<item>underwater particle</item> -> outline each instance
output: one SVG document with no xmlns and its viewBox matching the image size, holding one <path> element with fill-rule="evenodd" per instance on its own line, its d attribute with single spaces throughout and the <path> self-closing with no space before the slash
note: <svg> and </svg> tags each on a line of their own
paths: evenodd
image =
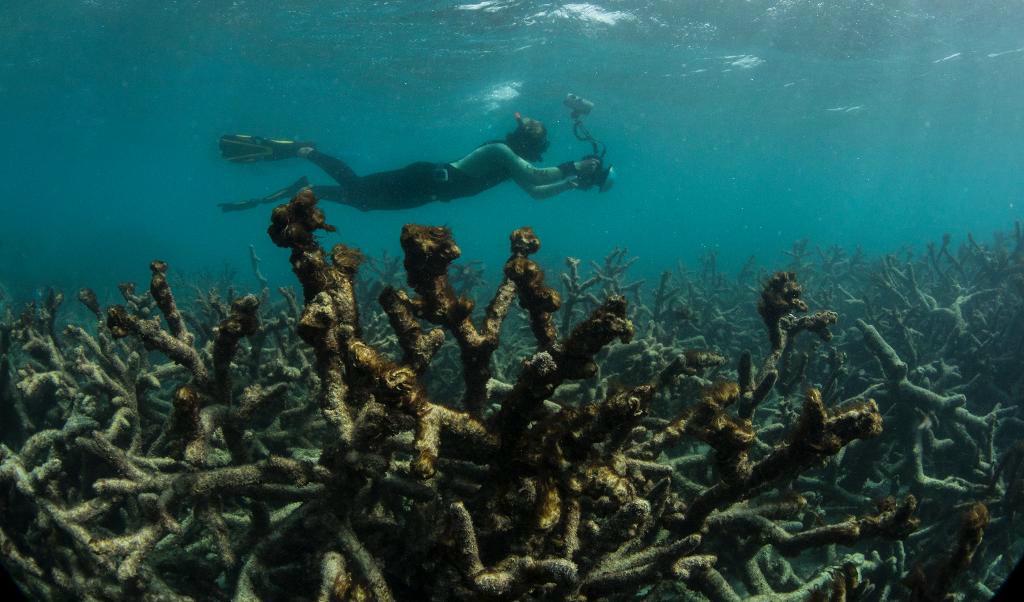
<svg viewBox="0 0 1024 602">
<path fill-rule="evenodd" d="M 557 18 L 570 19 L 612 26 L 624 21 L 633 21 L 637 19 L 635 15 L 624 11 L 608 11 L 596 5 L 587 3 L 572 3 L 563 6 L 556 10 L 549 12 L 550 16 Z"/>
<path fill-rule="evenodd" d="M 865 108 L 864 105 L 854 105 L 848 106 L 847 105 L 824 109 L 828 112 L 839 113 L 854 113 L 859 112 Z"/>
<path fill-rule="evenodd" d="M 1021 53 L 1019 52 L 1024 52 L 1024 47 L 1021 48 L 993 53 L 986 54 L 988 58 L 994 58 L 1010 54 Z"/>
<path fill-rule="evenodd" d="M 932 61 L 934 65 L 936 64 L 952 60 L 960 57 L 962 53 L 957 52 L 942 58 Z"/>
<path fill-rule="evenodd" d="M 454 8 L 457 10 L 468 10 L 466 11 L 481 10 L 490 13 L 494 13 L 508 8 L 507 4 L 504 4 L 495 0 L 487 0 L 474 4 L 467 4 L 459 5 Z"/>
<path fill-rule="evenodd" d="M 498 110 L 506 103 L 518 98 L 521 94 L 520 89 L 523 83 L 519 81 L 507 81 L 495 85 L 483 93 L 475 95 L 470 98 L 473 101 L 484 103 L 485 109 L 489 112 Z"/>
<path fill-rule="evenodd" d="M 737 57 L 725 57 L 728 58 L 733 58 L 737 59 L 729 63 L 730 66 L 742 69 L 753 69 L 763 64 L 765 60 L 754 55 L 740 55 Z"/>
</svg>

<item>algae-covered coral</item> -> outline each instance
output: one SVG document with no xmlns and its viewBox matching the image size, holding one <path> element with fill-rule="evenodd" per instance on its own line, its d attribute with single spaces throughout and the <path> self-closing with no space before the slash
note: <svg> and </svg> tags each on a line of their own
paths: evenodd
<svg viewBox="0 0 1024 602">
<path fill-rule="evenodd" d="M 302 297 L 283 289 L 278 304 L 265 287 L 258 295 L 204 293 L 188 306 L 178 303 L 163 262 L 154 262 L 148 295 L 122 285 L 123 303 L 104 308 L 90 290 L 77 295 L 94 323 L 59 326 L 60 292 L 5 316 L 0 325 L 0 408 L 4 421 L 0 463 L 0 543 L 7 567 L 32 596 L 47 599 L 342 600 L 913 599 L 984 598 L 1022 549 L 1015 513 L 1024 492 L 1022 424 L 1016 413 L 1024 388 L 1019 370 L 1024 327 L 1024 245 L 1020 230 L 985 247 L 972 240 L 954 255 L 948 239 L 921 258 L 899 255 L 875 263 L 831 249 L 814 255 L 798 244 L 785 271 L 725 278 L 709 255 L 698 272 L 669 271 L 646 300 L 642 282 L 626 282 L 630 259 L 618 249 L 586 278 L 580 261 L 569 260 L 560 295 L 535 260 L 541 241 L 529 227 L 512 232 L 502 278 L 480 311 L 465 290 L 485 288 L 474 271 L 452 269 L 461 252 L 448 229 L 409 225 L 400 233 L 408 290 L 396 284 L 397 262 L 377 262 L 378 282 L 360 278 L 361 252 L 341 244 L 324 250 L 316 234 L 333 229 L 308 190 L 273 212 L 269 236 L 288 252 Z"/>
</svg>

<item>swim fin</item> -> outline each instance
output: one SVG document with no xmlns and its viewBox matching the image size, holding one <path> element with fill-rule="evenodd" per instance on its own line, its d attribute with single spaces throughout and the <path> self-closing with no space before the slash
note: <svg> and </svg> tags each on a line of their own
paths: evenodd
<svg viewBox="0 0 1024 602">
<path fill-rule="evenodd" d="M 286 201 L 290 200 L 302 190 L 310 185 L 306 176 L 303 176 L 287 187 L 283 188 L 263 197 L 238 202 L 226 203 L 221 203 L 218 205 L 223 212 L 239 211 L 256 207 L 260 205 L 267 204 L 279 201 Z"/>
<path fill-rule="evenodd" d="M 243 163 L 278 160 L 296 157 L 299 149 L 305 147 L 314 147 L 316 143 L 310 142 L 273 139 L 241 134 L 229 134 L 220 137 L 219 144 L 221 155 L 227 160 L 238 163 Z"/>
</svg>

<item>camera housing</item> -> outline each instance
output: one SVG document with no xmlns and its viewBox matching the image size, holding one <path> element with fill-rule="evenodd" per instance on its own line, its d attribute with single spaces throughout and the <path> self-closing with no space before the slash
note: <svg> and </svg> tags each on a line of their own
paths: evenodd
<svg viewBox="0 0 1024 602">
<path fill-rule="evenodd" d="M 614 185 L 616 177 L 614 166 L 610 165 L 607 168 L 600 171 L 595 179 L 595 183 L 598 186 L 599 192 L 604 193 L 611 189 Z"/>
<path fill-rule="evenodd" d="M 594 109 L 594 103 L 582 97 L 572 93 L 569 93 L 563 102 L 565 106 L 573 111 L 574 116 L 582 116 L 587 115 Z"/>
</svg>

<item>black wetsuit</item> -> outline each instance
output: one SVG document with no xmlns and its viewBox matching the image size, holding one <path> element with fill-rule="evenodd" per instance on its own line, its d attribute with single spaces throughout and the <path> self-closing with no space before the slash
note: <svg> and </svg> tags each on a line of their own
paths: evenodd
<svg viewBox="0 0 1024 602">
<path fill-rule="evenodd" d="M 472 176 L 447 163 L 416 162 L 400 169 L 359 176 L 343 161 L 315 150 L 306 157 L 338 182 L 340 186 L 313 186 L 313 192 L 319 198 L 348 205 L 364 211 L 377 210 L 400 210 L 419 206 L 435 201 L 449 201 L 456 198 L 473 196 L 506 180 L 511 176 L 503 169 L 486 178 Z"/>
</svg>

